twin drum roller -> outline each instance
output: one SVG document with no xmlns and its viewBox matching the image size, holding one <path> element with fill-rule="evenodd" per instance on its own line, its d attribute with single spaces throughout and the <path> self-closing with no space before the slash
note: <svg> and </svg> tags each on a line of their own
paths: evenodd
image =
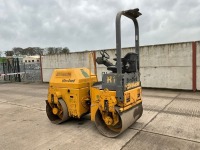
<svg viewBox="0 0 200 150">
<path fill-rule="evenodd" d="M 102 81 L 98 82 L 96 74 L 91 73 L 90 69 L 86 68 L 55 69 L 50 80 L 48 92 L 48 100 L 46 100 L 46 112 L 49 119 L 52 123 L 59 124 L 71 118 L 80 118 L 90 112 L 91 120 L 95 122 L 97 128 L 102 135 L 109 137 L 115 137 L 120 134 L 140 118 L 143 112 L 141 93 L 142 93 L 139 69 L 139 29 L 137 19 L 135 19 L 141 15 L 138 8 L 119 12 L 116 17 L 116 58 L 114 58 L 115 64 L 114 64 L 108 60 L 110 58 L 106 51 L 100 51 L 101 57 L 97 57 L 96 62 L 104 65 L 107 67 L 108 73 L 102 75 Z M 128 53 L 121 59 L 121 16 L 124 16 L 132 20 L 135 26 L 135 52 Z"/>
</svg>

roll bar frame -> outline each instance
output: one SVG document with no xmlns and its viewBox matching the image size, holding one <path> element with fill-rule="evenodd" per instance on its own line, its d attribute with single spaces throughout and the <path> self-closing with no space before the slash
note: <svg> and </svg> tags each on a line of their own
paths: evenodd
<svg viewBox="0 0 200 150">
<path fill-rule="evenodd" d="M 138 55 L 138 67 L 139 65 L 139 29 L 138 22 L 136 18 L 143 14 L 141 14 L 139 11 L 139 10 L 137 7 L 136 9 L 132 9 L 124 11 L 121 11 L 117 13 L 116 20 L 116 46 L 117 64 L 117 78 L 116 82 L 117 88 L 116 95 L 117 93 L 117 97 L 121 102 L 123 99 L 123 95 L 122 84 L 123 80 L 122 75 L 122 70 L 121 53 L 121 17 L 122 15 L 132 20 L 134 24 L 135 28 L 135 50 Z M 138 70 L 139 72 L 139 67 Z"/>
</svg>

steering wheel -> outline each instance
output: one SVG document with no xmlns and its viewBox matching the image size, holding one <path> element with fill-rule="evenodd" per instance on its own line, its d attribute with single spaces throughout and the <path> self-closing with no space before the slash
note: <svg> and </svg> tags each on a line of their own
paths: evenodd
<svg viewBox="0 0 200 150">
<path fill-rule="evenodd" d="M 107 50 L 101 50 L 100 53 L 102 56 L 103 57 L 107 59 L 111 58 L 110 57 L 106 51 Z"/>
</svg>

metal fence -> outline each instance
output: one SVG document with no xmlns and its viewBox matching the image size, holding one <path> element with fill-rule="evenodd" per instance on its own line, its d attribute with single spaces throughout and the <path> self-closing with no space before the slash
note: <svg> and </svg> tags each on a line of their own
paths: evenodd
<svg viewBox="0 0 200 150">
<path fill-rule="evenodd" d="M 23 73 L 24 71 L 24 78 L 23 76 L 22 81 L 30 81 L 34 82 L 37 81 L 41 81 L 41 72 L 40 63 L 30 63 L 28 64 L 24 63 L 24 67 L 22 71 Z"/>
<path fill-rule="evenodd" d="M 19 61 L 13 60 L 12 61 L 1 63 L 0 64 L 0 81 L 2 82 L 6 81 L 4 82 L 37 82 L 42 81 L 41 72 L 40 62 L 28 63 L 19 63 Z"/>
</svg>

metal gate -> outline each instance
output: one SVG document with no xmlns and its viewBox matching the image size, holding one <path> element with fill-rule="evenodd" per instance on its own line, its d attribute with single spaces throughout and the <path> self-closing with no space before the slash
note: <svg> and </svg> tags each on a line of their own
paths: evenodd
<svg viewBox="0 0 200 150">
<path fill-rule="evenodd" d="M 4 62 L 0 63 L 0 81 L 3 82 L 34 82 L 41 81 L 41 66 L 40 62 L 32 63 L 24 63 L 17 58 L 7 58 Z"/>
<path fill-rule="evenodd" d="M 0 74 L 2 79 L 3 78 L 4 81 L 10 81 L 21 82 L 21 74 L 24 74 L 24 72 L 20 72 L 20 70 L 19 59 L 17 58 L 10 58 L 6 59 L 2 64 L 1 62 L 1 69 Z"/>
</svg>

